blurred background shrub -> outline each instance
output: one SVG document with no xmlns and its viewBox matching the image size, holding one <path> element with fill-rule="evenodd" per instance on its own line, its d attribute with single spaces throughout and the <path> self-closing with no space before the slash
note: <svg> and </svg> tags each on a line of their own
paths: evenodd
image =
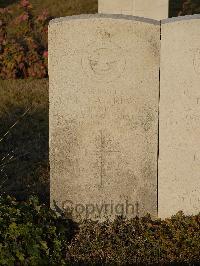
<svg viewBox="0 0 200 266">
<path fill-rule="evenodd" d="M 48 78 L 48 24 L 50 20 L 56 17 L 78 14 L 85 13 L 97 13 L 98 7 L 98 0 L 62 0 L 58 1 L 54 0 L 31 0 L 33 1 L 23 0 L 18 1 L 10 0 L 4 0 L 0 5 L 0 79 L 35 78 Z M 200 13 L 200 0 L 170 0 L 169 17 Z"/>
</svg>

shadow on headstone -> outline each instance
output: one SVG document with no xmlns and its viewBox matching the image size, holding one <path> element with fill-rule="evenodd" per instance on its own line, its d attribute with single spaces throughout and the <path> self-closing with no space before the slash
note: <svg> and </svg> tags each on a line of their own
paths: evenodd
<svg viewBox="0 0 200 266">
<path fill-rule="evenodd" d="M 78 231 L 79 230 L 79 226 L 77 222 L 75 222 L 72 218 L 67 216 L 65 212 L 58 206 L 55 200 L 53 200 L 53 206 L 55 213 L 56 211 L 59 216 L 60 214 L 60 218 L 63 219 L 63 218 L 68 220 L 65 221 L 67 221 L 70 229 L 69 236 L 69 240 L 71 241 L 74 236 Z"/>
</svg>

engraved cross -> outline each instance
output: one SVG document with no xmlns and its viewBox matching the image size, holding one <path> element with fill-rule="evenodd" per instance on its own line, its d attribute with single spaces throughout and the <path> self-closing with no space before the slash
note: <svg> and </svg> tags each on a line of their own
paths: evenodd
<svg viewBox="0 0 200 266">
<path fill-rule="evenodd" d="M 101 140 L 100 147 L 100 185 L 102 188 L 103 184 L 103 179 L 105 175 L 105 171 L 104 167 L 105 161 L 105 154 L 112 153 L 118 153 L 121 151 L 117 150 L 107 149 L 106 146 L 106 141 L 105 136 L 104 136 L 102 131 L 100 131 L 100 136 Z"/>
</svg>

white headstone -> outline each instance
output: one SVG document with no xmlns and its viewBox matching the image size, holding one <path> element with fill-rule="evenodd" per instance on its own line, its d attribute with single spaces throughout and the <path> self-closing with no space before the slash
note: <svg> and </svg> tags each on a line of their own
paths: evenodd
<svg viewBox="0 0 200 266">
<path fill-rule="evenodd" d="M 162 21 L 161 58 L 161 82 L 160 105 L 160 127 L 159 168 L 158 191 L 159 195 L 158 200 L 158 215 L 162 218 L 171 216 L 181 210 L 187 215 L 196 214 L 200 212 L 200 33 L 200 15 L 195 15 L 166 20 Z"/>
<path fill-rule="evenodd" d="M 157 158 L 158 134 L 159 65 L 160 39 L 160 23 L 152 20 L 143 19 L 113 15 L 84 15 L 51 20 L 49 27 L 49 78 L 50 84 L 50 154 L 51 176 L 51 204 L 53 208 L 60 208 L 71 212 L 73 219 L 87 218 L 98 219 L 111 218 L 122 214 L 128 218 L 149 213 L 153 216 L 157 216 Z"/>
<path fill-rule="evenodd" d="M 99 13 L 110 14 L 120 14 L 136 16 L 154 19 L 157 20 L 168 18 L 169 8 L 169 0 L 99 0 L 98 5 L 98 11 Z"/>
</svg>

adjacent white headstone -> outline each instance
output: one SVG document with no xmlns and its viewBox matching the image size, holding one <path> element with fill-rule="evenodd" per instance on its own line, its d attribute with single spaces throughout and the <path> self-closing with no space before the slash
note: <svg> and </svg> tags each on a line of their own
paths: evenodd
<svg viewBox="0 0 200 266">
<path fill-rule="evenodd" d="M 159 22 L 131 17 L 112 15 L 84 15 L 51 20 L 49 27 L 49 60 L 50 94 L 50 154 L 51 176 L 51 204 L 53 208 L 59 208 L 71 213 L 74 219 L 87 218 L 98 219 L 113 218 L 117 215 L 123 215 L 129 218 L 137 215 L 141 216 L 149 213 L 153 216 L 157 216 L 157 164 L 159 76 L 160 30 Z"/>
<path fill-rule="evenodd" d="M 163 19 L 168 18 L 169 8 L 169 0 L 99 0 L 98 5 L 98 11 L 99 13 L 110 14 L 119 14 L 130 15 L 148 18 L 159 20 Z"/>
<path fill-rule="evenodd" d="M 158 204 L 158 215 L 162 218 L 170 216 L 181 210 L 188 215 L 200 213 L 200 33 L 200 15 L 195 15 L 166 20 L 162 21 L 161 58 L 161 81 L 160 104 L 160 126 L 159 135 L 160 141 L 159 154 Z"/>
</svg>

